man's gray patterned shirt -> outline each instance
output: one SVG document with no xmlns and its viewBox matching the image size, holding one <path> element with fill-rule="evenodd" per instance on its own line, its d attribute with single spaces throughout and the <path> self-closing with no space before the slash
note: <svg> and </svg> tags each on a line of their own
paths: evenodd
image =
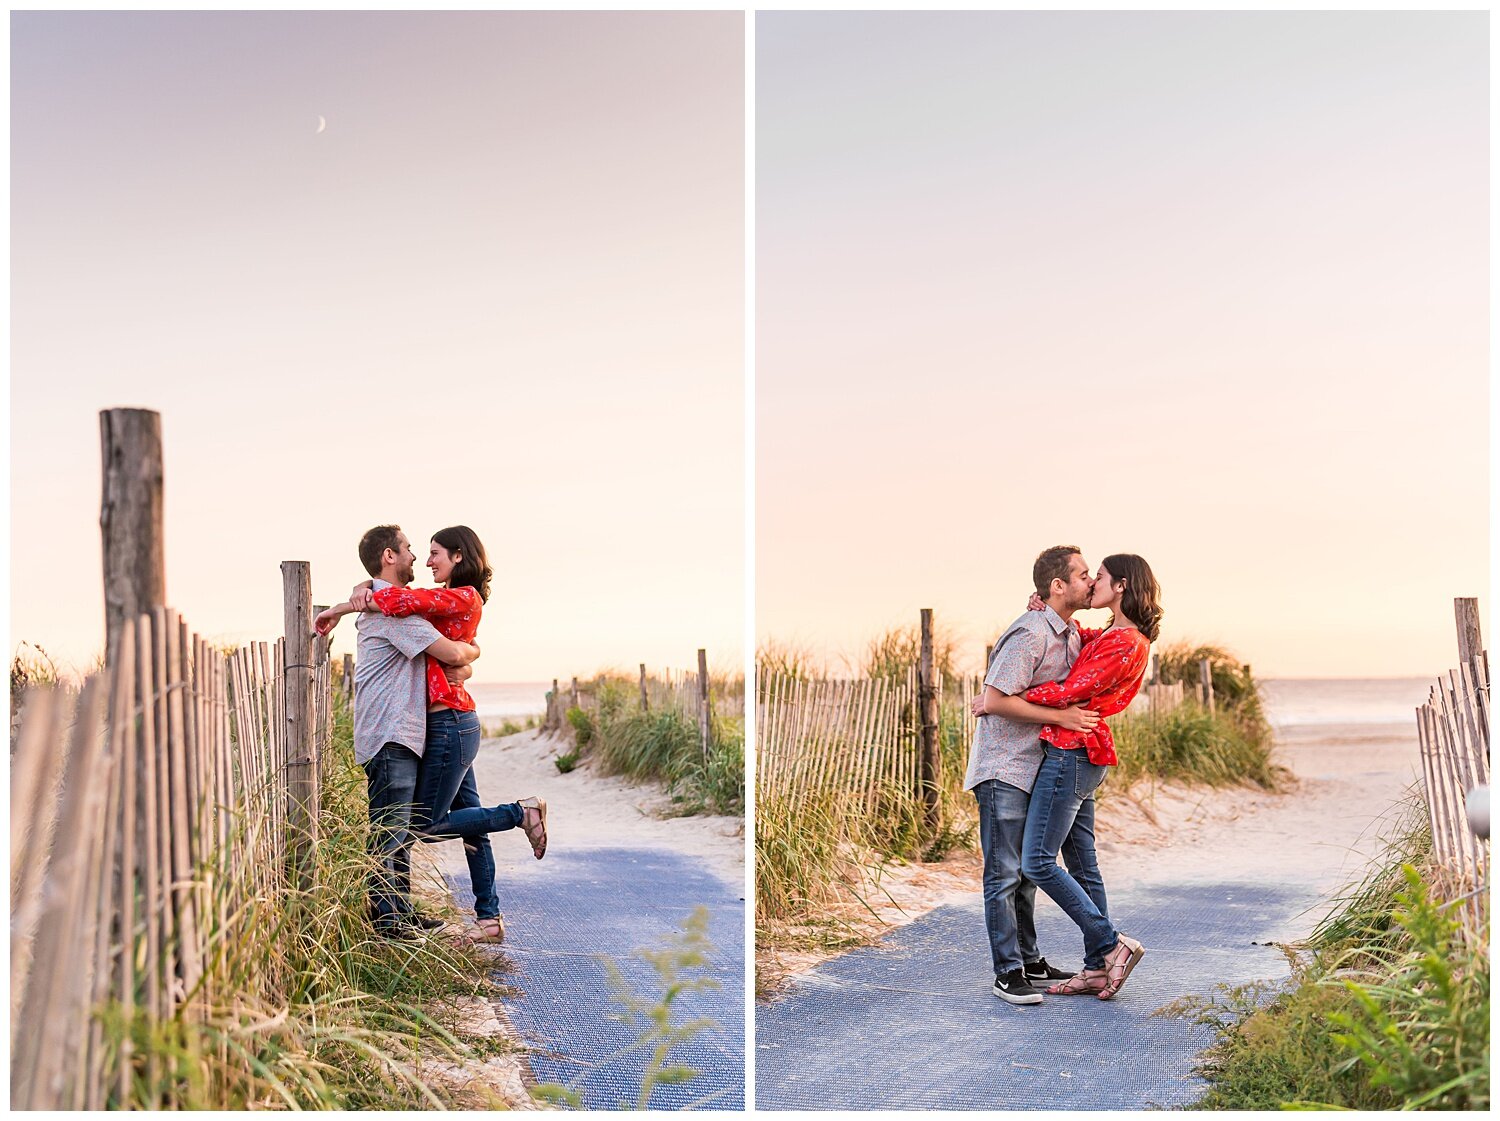
<svg viewBox="0 0 1500 1121">
<path fill-rule="evenodd" d="M 993 650 L 984 683 L 1008 695 L 1017 695 L 1038 684 L 1065 680 L 1080 651 L 1081 641 L 1077 627 L 1065 621 L 1049 606 L 1041 611 L 1026 611 L 1008 628 Z M 1039 724 L 1014 720 L 994 715 L 979 717 L 963 788 L 968 790 L 987 780 L 996 779 L 1030 793 L 1043 757 Z"/>
</svg>

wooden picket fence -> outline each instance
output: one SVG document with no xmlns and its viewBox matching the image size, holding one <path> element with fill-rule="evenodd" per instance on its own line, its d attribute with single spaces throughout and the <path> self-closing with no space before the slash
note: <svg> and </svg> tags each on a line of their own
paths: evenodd
<svg viewBox="0 0 1500 1121">
<path fill-rule="evenodd" d="M 897 782 L 917 793 L 920 787 L 918 722 L 916 712 L 920 670 L 914 664 L 897 685 L 887 679 L 811 680 L 765 671 L 757 678 L 756 777 L 758 792 L 796 796 L 812 789 L 833 789 L 867 802 L 882 788 Z M 950 720 L 957 716 L 964 746 L 972 742 L 977 725 L 970 703 L 983 687 L 982 678 L 968 674 L 948 682 L 940 671 L 934 671 L 934 689 Z M 1190 695 L 1182 682 L 1145 686 L 1128 711 L 1131 719 L 1150 719 L 1169 713 L 1184 703 Z M 955 790 L 960 774 L 941 774 L 940 785 Z"/>
<path fill-rule="evenodd" d="M 1486 654 L 1471 657 L 1434 683 L 1427 702 L 1416 710 L 1423 777 L 1432 835 L 1433 855 L 1441 882 L 1438 886 L 1447 897 L 1460 900 L 1463 926 L 1468 938 L 1482 939 L 1486 930 L 1489 839 L 1475 834 L 1466 817 L 1466 797 L 1477 787 L 1488 787 L 1490 780 L 1490 688 Z"/>
<path fill-rule="evenodd" d="M 756 714 L 756 785 L 758 796 L 802 797 L 814 791 L 830 791 L 871 810 L 883 789 L 917 790 L 919 746 L 914 710 L 916 691 L 913 678 L 895 684 L 888 679 L 810 680 L 769 672 L 758 678 Z"/>
<path fill-rule="evenodd" d="M 677 710 L 702 723 L 705 713 L 701 673 L 693 670 L 668 668 L 650 673 L 643 664 L 635 690 L 635 704 L 643 711 Z M 597 712 L 603 676 L 582 680 L 572 678 L 570 684 L 561 685 L 556 678 L 547 696 L 546 710 L 540 727 L 547 732 L 565 728 L 567 710 L 575 706 L 588 713 Z M 745 710 L 744 677 L 730 679 L 716 687 L 710 674 L 709 702 L 713 716 L 743 718 Z"/>
<path fill-rule="evenodd" d="M 173 610 L 159 608 L 128 623 L 116 635 L 107 670 L 88 679 L 78 691 L 38 688 L 26 692 L 12 764 L 11 1102 L 19 1109 L 92 1109 L 123 1105 L 172 1106 L 169 1100 L 136 1101 L 131 1086 L 138 1065 L 159 1060 L 132 1056 L 129 1033 L 106 1038 L 102 1010 L 113 1010 L 119 1023 L 143 1015 L 148 1027 L 179 1017 L 202 1019 L 210 1010 L 275 1005 L 282 981 L 268 963 L 256 977 L 236 973 L 236 992 L 216 991 L 224 972 L 214 966 L 255 918 L 259 904 L 281 892 L 297 868 L 289 858 L 308 843 L 317 807 L 298 800 L 294 779 L 298 766 L 310 766 L 314 779 L 331 731 L 330 667 L 323 642 L 310 642 L 313 660 L 288 666 L 285 640 L 254 644 L 227 654 L 202 641 Z M 300 694 L 288 685 L 311 690 L 312 726 L 305 741 L 286 699 Z M 158 1070 L 142 1070 L 144 1086 L 159 1087 Z"/>
</svg>

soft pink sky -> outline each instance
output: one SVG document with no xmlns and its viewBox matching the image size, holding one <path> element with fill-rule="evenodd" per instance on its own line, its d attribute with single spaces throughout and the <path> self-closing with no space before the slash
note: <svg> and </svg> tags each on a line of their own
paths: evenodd
<svg viewBox="0 0 1500 1121">
<path fill-rule="evenodd" d="M 857 653 L 868 639 L 932 606 L 977 666 L 984 645 L 1024 606 L 1033 556 L 1051 543 L 1077 543 L 1093 564 L 1112 551 L 1145 555 L 1164 586 L 1164 638 L 1224 642 L 1264 675 L 1430 675 L 1455 662 L 1452 597 L 1488 594 L 1488 24 L 1485 13 L 848 13 L 764 13 L 757 20 L 757 633 L 831 653 Z"/>
<path fill-rule="evenodd" d="M 12 647 L 24 638 L 83 665 L 101 648 L 98 410 L 127 404 L 161 411 L 165 438 L 168 598 L 202 634 L 232 641 L 273 636 L 281 624 L 280 560 L 310 560 L 316 601 L 336 602 L 362 574 L 354 550 L 361 532 L 379 521 L 401 522 L 425 559 L 428 534 L 458 521 L 476 528 L 498 574 L 483 629 L 479 680 L 539 680 L 616 665 L 690 666 L 700 645 L 716 664 L 738 667 L 743 639 L 743 16 L 739 13 L 258 13 L 19 13 L 12 18 Z M 35 595 L 40 582 L 75 590 L 69 597 Z"/>
</svg>

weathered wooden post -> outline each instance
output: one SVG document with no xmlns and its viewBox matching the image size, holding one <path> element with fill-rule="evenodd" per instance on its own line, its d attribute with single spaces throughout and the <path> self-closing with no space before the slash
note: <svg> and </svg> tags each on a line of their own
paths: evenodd
<svg viewBox="0 0 1500 1121">
<path fill-rule="evenodd" d="M 640 663 L 640 680 L 639 684 L 640 694 L 640 708 L 643 713 L 649 711 L 649 707 L 647 687 L 647 673 L 645 663 Z"/>
<path fill-rule="evenodd" d="M 548 710 L 547 714 L 548 730 L 555 730 L 561 727 L 562 722 L 561 703 L 561 696 L 558 679 L 553 678 L 552 687 L 548 700 Z"/>
<path fill-rule="evenodd" d="M 709 682 L 705 649 L 700 648 L 697 652 L 699 683 L 699 720 L 700 742 L 703 755 L 706 760 L 710 744 Z"/>
<path fill-rule="evenodd" d="M 1460 664 L 1465 665 L 1480 657 L 1483 649 L 1478 602 L 1478 598 L 1455 598 L 1454 602 Z"/>
<path fill-rule="evenodd" d="M 1210 660 L 1204 657 L 1199 663 L 1200 677 L 1200 690 L 1203 703 L 1211 714 L 1215 711 L 1215 700 Z"/>
<path fill-rule="evenodd" d="M 580 693 L 577 676 L 574 676 L 571 681 L 571 688 L 572 706 L 576 708 L 581 707 L 580 702 Z"/>
<path fill-rule="evenodd" d="M 285 561 L 281 563 L 284 597 L 285 676 L 284 685 L 287 755 L 287 807 L 292 861 L 299 883 L 305 887 L 310 881 L 313 865 L 313 851 L 317 841 L 318 797 L 316 774 L 313 681 L 314 650 L 309 563 L 300 561 Z"/>
<path fill-rule="evenodd" d="M 936 692 L 932 621 L 932 608 L 920 610 L 919 704 L 920 726 L 920 791 L 924 807 L 925 821 L 929 836 L 935 836 L 939 828 L 939 785 L 938 708 Z"/>
<path fill-rule="evenodd" d="M 346 699 L 352 700 L 354 691 L 354 658 L 352 653 L 344 653 L 343 658 L 343 687 Z"/>
<path fill-rule="evenodd" d="M 119 408 L 100 411 L 102 491 L 100 522 L 103 544 L 103 571 L 106 617 L 106 659 L 117 649 L 120 632 L 139 616 L 165 604 L 162 440 L 159 414 L 151 410 Z"/>
<path fill-rule="evenodd" d="M 984 658 L 980 676 L 982 681 L 987 675 L 989 666 L 992 656 L 994 647 L 987 643 L 984 647 Z"/>
<path fill-rule="evenodd" d="M 1153 686 L 1162 684 L 1161 676 L 1160 659 L 1159 653 L 1153 652 L 1151 656 L 1151 673 L 1150 684 Z"/>
</svg>

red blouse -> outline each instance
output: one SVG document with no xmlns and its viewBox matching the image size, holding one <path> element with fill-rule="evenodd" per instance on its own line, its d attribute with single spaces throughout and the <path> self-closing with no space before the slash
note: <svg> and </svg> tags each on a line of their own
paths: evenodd
<svg viewBox="0 0 1500 1121">
<path fill-rule="evenodd" d="M 387 616 L 407 616 L 415 614 L 427 619 L 443 636 L 456 641 L 469 642 L 474 638 L 481 618 L 483 602 L 473 587 L 425 589 L 404 588 L 392 586 L 373 591 L 374 604 Z M 453 684 L 445 677 L 443 664 L 431 656 L 427 660 L 428 703 L 441 704 L 458 711 L 475 711 L 475 703 L 462 684 Z"/>
<path fill-rule="evenodd" d="M 1104 717 L 1123 711 L 1137 694 L 1149 662 L 1150 642 L 1138 629 L 1112 628 L 1103 632 L 1083 632 L 1085 646 L 1065 681 L 1046 683 L 1028 690 L 1024 697 L 1033 703 L 1060 708 L 1081 702 Z M 1086 747 L 1090 762 L 1100 766 L 1118 763 L 1112 732 L 1102 718 L 1090 733 L 1078 732 L 1047 724 L 1042 727 L 1039 738 L 1057 747 L 1067 749 Z"/>
</svg>

